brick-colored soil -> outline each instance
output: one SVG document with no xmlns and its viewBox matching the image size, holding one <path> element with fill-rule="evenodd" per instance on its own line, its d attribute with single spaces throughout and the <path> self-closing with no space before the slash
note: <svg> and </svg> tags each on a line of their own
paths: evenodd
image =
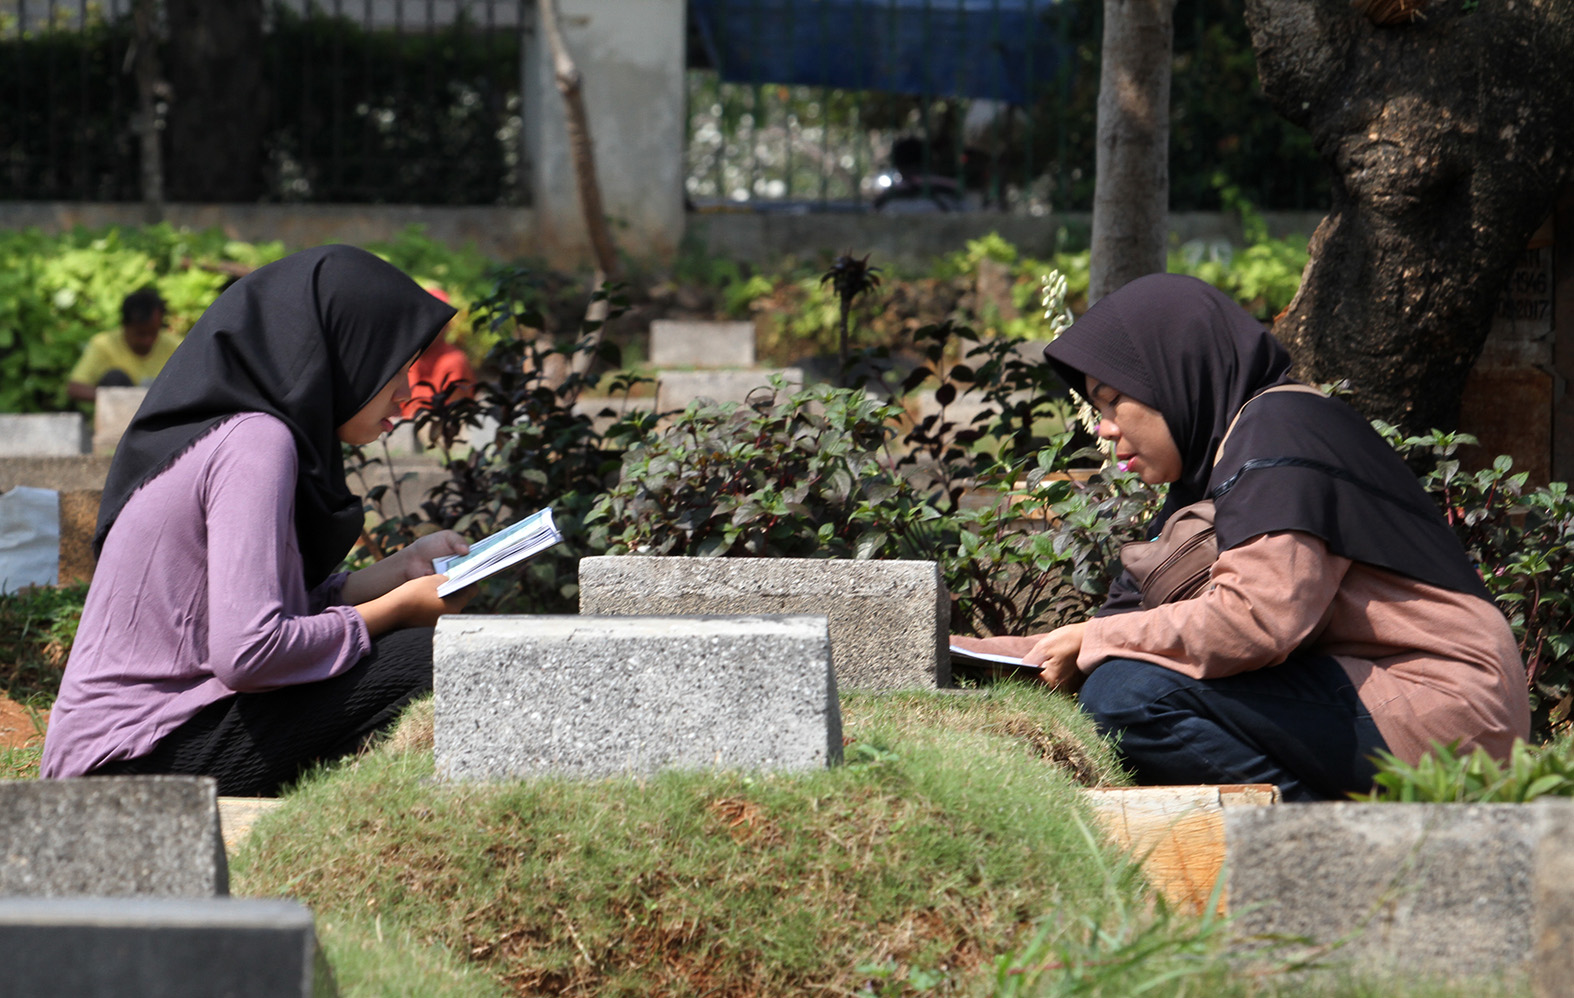
<svg viewBox="0 0 1574 998">
<path fill-rule="evenodd" d="M 0 693 L 0 748 L 19 748 L 42 741 L 43 735 L 42 725 L 47 721 L 47 711 L 40 712 L 36 725 L 27 709 Z"/>
</svg>

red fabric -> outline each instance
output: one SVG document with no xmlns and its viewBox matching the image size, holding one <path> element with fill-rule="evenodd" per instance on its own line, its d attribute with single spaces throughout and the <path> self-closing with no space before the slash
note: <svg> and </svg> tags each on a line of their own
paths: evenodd
<svg viewBox="0 0 1574 998">
<path fill-rule="evenodd" d="M 429 403 L 436 393 L 453 384 L 461 384 L 449 398 L 470 397 L 474 393 L 475 374 L 463 351 L 440 337 L 416 359 L 409 372 L 411 398 L 400 407 L 404 418 L 411 418 Z"/>
</svg>

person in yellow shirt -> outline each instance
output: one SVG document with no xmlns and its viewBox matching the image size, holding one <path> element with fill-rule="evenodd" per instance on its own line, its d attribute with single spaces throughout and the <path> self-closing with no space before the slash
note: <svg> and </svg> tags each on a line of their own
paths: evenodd
<svg viewBox="0 0 1574 998">
<path fill-rule="evenodd" d="M 88 341 L 81 357 L 68 377 L 67 395 L 74 400 L 92 402 L 98 386 L 143 386 L 152 382 L 181 341 L 174 335 L 163 330 L 165 303 L 155 288 L 149 286 L 128 294 L 121 304 L 121 328 L 97 334 Z"/>
</svg>

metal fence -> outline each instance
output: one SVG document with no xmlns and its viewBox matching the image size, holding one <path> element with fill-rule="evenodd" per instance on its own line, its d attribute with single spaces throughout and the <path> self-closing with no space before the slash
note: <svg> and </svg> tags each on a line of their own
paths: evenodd
<svg viewBox="0 0 1574 998">
<path fill-rule="evenodd" d="M 771 211 L 996 209 L 1031 214 L 1092 208 L 1102 3 L 1096 0 L 691 0 L 687 195 L 696 207 Z M 1278 117 L 1260 93 L 1239 0 L 1176 0 L 1171 130 L 1171 205 L 1176 210 L 1216 210 L 1235 197 L 1264 208 L 1305 211 L 1326 206 L 1327 180 L 1308 135 Z"/>
<path fill-rule="evenodd" d="M 256 62 L 261 86 L 244 104 L 214 102 L 198 85 L 183 93 L 169 82 L 188 54 L 178 26 L 159 3 L 150 30 L 158 65 L 169 72 L 155 83 L 149 104 L 160 134 L 163 169 L 178 176 L 180 163 L 223 153 L 221 140 L 238 118 L 255 119 L 259 181 L 249 199 L 462 204 L 519 203 L 527 196 L 518 171 L 521 154 L 521 36 L 528 28 L 533 0 L 270 0 L 260 5 L 260 46 L 241 55 Z M 144 97 L 134 69 L 139 47 L 132 0 L 8 0 L 0 5 L 0 199 L 139 200 L 145 192 L 147 158 L 138 123 Z M 197 140 L 178 147 L 171 135 L 203 136 L 202 124 L 179 129 L 181 113 L 209 116 L 214 142 L 205 150 Z M 217 18 L 249 5 L 208 3 L 200 16 Z"/>
<path fill-rule="evenodd" d="M 1043 211 L 1048 207 L 1048 191 L 1034 188 L 1053 182 L 1032 159 L 1038 149 L 1032 116 L 1022 112 L 1047 93 L 1067 102 L 1072 69 L 1070 7 L 1050 0 L 691 0 L 691 70 L 688 195 L 698 206 L 749 202 L 757 206 L 926 210 L 991 206 Z"/>
<path fill-rule="evenodd" d="M 693 206 L 791 211 L 996 209 L 1030 213 L 1091 207 L 1101 5 L 1097 0 L 688 0 L 687 194 Z M 260 7 L 255 99 L 210 110 L 211 127 L 189 117 L 211 95 L 162 83 L 152 97 L 167 200 L 206 200 L 498 204 L 528 204 L 522 86 L 536 0 L 257 0 L 256 4 L 190 0 L 136 0 L 165 13 L 151 28 L 158 62 L 168 70 L 189 55 L 165 6 L 217 12 Z M 134 0 L 0 0 L 0 199 L 136 201 L 148 190 L 149 156 L 141 137 Z M 1177 0 L 1170 171 L 1173 209 L 1217 209 L 1222 188 L 1264 209 L 1301 210 L 1326 206 L 1326 180 L 1307 136 L 1279 120 L 1259 94 L 1238 0 Z M 200 181 L 233 175 L 253 178 L 212 194 Z"/>
</svg>

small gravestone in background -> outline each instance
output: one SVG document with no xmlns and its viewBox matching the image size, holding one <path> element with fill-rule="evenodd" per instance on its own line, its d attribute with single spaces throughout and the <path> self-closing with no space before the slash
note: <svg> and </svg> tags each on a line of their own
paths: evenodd
<svg viewBox="0 0 1574 998">
<path fill-rule="evenodd" d="M 753 322 L 685 320 L 654 320 L 650 328 L 650 365 L 660 368 L 672 367 L 717 368 L 753 368 L 756 363 L 755 328 Z"/>
<path fill-rule="evenodd" d="M 92 451 L 96 454 L 108 454 L 114 451 L 147 394 L 147 387 L 101 387 L 96 390 L 94 402 L 94 427 L 92 439 Z"/>
<path fill-rule="evenodd" d="M 231 998 L 332 998 L 336 993 L 332 974 L 317 944 L 311 912 L 294 901 L 227 898 L 34 898 L 0 897 L 0 950 L 6 954 L 4 971 L 0 971 L 0 993 L 35 998 L 178 998 L 204 996 Z"/>
<path fill-rule="evenodd" d="M 221 835 L 214 780 L 204 777 L 158 776 L 124 776 L 0 782 L 0 895 L 125 897 L 132 896 L 209 897 L 228 894 L 228 873 Z"/>
<path fill-rule="evenodd" d="M 947 636 L 949 631 L 949 597 L 936 562 L 889 560 L 664 557 L 631 555 L 583 558 L 580 563 L 580 613 L 593 615 L 622 614 L 823 614 L 828 618 L 838 687 L 844 691 L 948 687 L 951 683 Z"/>
<path fill-rule="evenodd" d="M 80 413 L 65 412 L 61 413 L 34 413 L 22 414 L 0 413 L 0 458 L 19 457 L 70 457 L 87 453 L 89 441 L 85 416 Z"/>
<path fill-rule="evenodd" d="M 495 779 L 542 775 L 589 777 L 651 774 L 666 769 L 724 768 L 787 770 L 822 768 L 841 759 L 841 723 L 824 617 L 585 617 L 447 617 L 439 620 L 434 639 L 434 739 L 437 773 L 448 779 Z"/>
<path fill-rule="evenodd" d="M 775 395 L 770 386 L 770 376 L 777 373 L 783 377 L 788 392 L 800 391 L 804 385 L 804 374 L 801 368 L 791 367 L 779 369 L 664 371 L 657 376 L 656 407 L 658 412 L 685 409 L 691 402 L 702 398 L 718 403 L 732 402 L 742 404 L 762 399 L 769 400 Z"/>
</svg>

